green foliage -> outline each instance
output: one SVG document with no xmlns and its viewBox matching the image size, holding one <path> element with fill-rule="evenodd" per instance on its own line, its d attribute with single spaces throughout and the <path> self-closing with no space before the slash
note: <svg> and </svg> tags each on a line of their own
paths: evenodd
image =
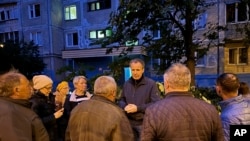
<svg viewBox="0 0 250 141">
<path fill-rule="evenodd" d="M 220 110 L 220 106 L 219 108 L 218 102 L 222 100 L 217 94 L 214 88 L 200 87 L 196 88 L 191 88 L 190 90 L 196 98 L 203 100 L 209 103 L 214 105 L 219 112 Z"/>
<path fill-rule="evenodd" d="M 0 72 L 3 72 L 2 73 L 14 68 L 18 70 L 25 75 L 30 79 L 32 78 L 34 74 L 37 74 L 42 72 L 46 66 L 46 64 L 44 63 L 42 58 L 40 57 L 39 50 L 38 46 L 34 45 L 33 41 L 28 43 L 24 42 L 19 42 L 10 40 L 4 43 L 3 42 L 3 47 L 0 48 L 0 63 L 1 65 Z"/>
<path fill-rule="evenodd" d="M 194 85 L 195 65 L 196 59 L 194 55 L 195 51 L 201 47 L 205 48 L 199 57 L 205 55 L 211 44 L 209 44 L 202 46 L 203 42 L 192 42 L 203 38 L 194 36 L 197 30 L 195 21 L 201 13 L 205 12 L 209 7 L 216 3 L 211 2 L 209 3 L 204 0 L 189 0 L 185 1 L 177 0 L 172 1 L 146 0 L 138 0 L 134 1 L 120 0 L 120 4 L 117 10 L 111 13 L 109 23 L 110 27 L 107 28 L 114 30 L 111 37 L 105 38 L 97 42 L 102 44 L 103 48 L 113 43 L 117 43 L 119 44 L 115 47 L 124 46 L 127 41 L 140 41 L 139 45 L 147 47 L 148 54 L 155 58 L 160 58 L 162 63 L 158 67 L 154 68 L 160 73 L 164 72 L 172 63 L 181 61 L 186 56 L 186 60 L 182 63 L 186 63 L 192 74 L 192 85 Z M 208 33 L 203 35 L 210 39 L 209 41 L 213 42 L 216 36 L 218 38 L 216 24 L 210 24 L 210 28 L 211 32 L 206 32 Z M 155 31 L 160 31 L 161 38 L 156 39 L 154 37 L 152 33 Z M 109 52 L 113 49 L 112 48 L 108 48 Z M 128 53 L 121 52 L 125 55 Z M 129 47 L 133 49 L 133 46 Z"/>
</svg>

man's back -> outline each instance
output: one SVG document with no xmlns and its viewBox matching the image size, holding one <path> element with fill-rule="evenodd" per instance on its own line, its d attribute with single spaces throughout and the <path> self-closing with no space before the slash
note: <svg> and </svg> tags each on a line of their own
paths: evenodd
<svg viewBox="0 0 250 141">
<path fill-rule="evenodd" d="M 82 102 L 82 103 L 75 107 L 71 113 L 69 122 L 66 134 L 66 140 L 69 141 L 91 141 L 89 140 L 96 141 L 133 141 L 133 134 L 128 120 L 122 110 L 116 105 L 112 102 L 103 97 L 99 96 L 93 96 L 90 100 Z"/>
<path fill-rule="evenodd" d="M 0 108 L 1 106 L 0 115 L 0 123 L 1 127 L 0 130 L 0 140 L 3 141 L 16 141 L 20 140 L 44 141 L 48 141 L 49 139 L 47 132 L 38 116 L 31 110 L 23 106 L 22 107 L 23 101 L 17 100 L 13 100 L 4 98 L 0 98 Z M 12 101 L 15 101 L 21 105 L 13 103 Z"/>
<path fill-rule="evenodd" d="M 143 125 L 142 141 L 151 141 L 155 139 L 162 140 L 180 141 L 178 140 L 186 141 L 223 141 L 223 134 L 221 126 L 221 123 L 218 112 L 213 106 L 198 99 L 192 97 L 191 93 L 183 92 L 172 92 L 168 93 L 167 97 L 161 101 L 153 105 L 147 109 Z"/>
</svg>

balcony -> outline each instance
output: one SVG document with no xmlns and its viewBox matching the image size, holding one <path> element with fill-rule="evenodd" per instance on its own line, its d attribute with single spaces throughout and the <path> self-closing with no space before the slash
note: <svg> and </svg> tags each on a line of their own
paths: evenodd
<svg viewBox="0 0 250 141">
<path fill-rule="evenodd" d="M 76 58 L 87 58 L 96 57 L 115 56 L 119 56 L 123 49 L 124 50 L 128 48 L 129 47 L 121 47 L 117 48 L 113 48 L 113 49 L 112 53 L 106 54 L 107 48 L 92 48 L 84 49 L 70 50 L 66 50 L 62 51 L 62 57 L 63 59 Z M 128 52 L 128 55 L 146 55 L 145 47 L 141 46 L 134 46 L 133 50 L 130 52 Z"/>
</svg>

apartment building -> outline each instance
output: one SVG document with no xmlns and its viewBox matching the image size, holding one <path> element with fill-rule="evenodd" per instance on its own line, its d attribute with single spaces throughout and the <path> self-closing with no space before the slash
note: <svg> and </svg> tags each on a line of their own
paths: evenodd
<svg viewBox="0 0 250 141">
<path fill-rule="evenodd" d="M 108 64 L 113 61 L 126 46 L 123 46 L 109 54 L 106 54 L 106 49 L 102 48 L 98 45 L 90 45 L 97 39 L 104 38 L 111 35 L 111 29 L 106 29 L 108 22 L 110 12 L 117 9 L 119 2 L 118 0 L 0 0 L 0 43 L 8 39 L 23 39 L 27 41 L 33 40 L 39 47 L 40 53 L 48 67 L 43 72 L 50 76 L 55 80 L 60 80 L 65 76 L 57 75 L 55 71 L 64 66 L 70 66 L 74 70 L 78 70 L 80 64 L 93 68 L 86 74 L 90 77 L 109 71 Z M 200 36 L 208 30 L 207 23 L 218 23 L 222 26 L 227 26 L 229 30 L 219 32 L 219 39 L 203 58 L 198 58 L 196 66 L 196 80 L 198 86 L 212 86 L 217 75 L 223 72 L 234 72 L 238 74 L 248 82 L 250 69 L 248 57 L 249 49 L 243 45 L 243 38 L 242 34 L 235 32 L 236 25 L 246 24 L 249 19 L 249 5 L 242 4 L 235 0 L 217 0 L 217 3 L 197 18 L 199 29 L 196 36 Z M 141 57 L 145 55 L 144 47 L 140 46 L 140 40 L 137 45 L 129 55 L 132 55 Z M 162 78 L 150 73 L 151 77 Z M 155 62 L 160 60 L 151 60 Z M 225 38 L 232 40 L 224 40 Z M 160 37 L 160 34 L 155 35 Z"/>
</svg>

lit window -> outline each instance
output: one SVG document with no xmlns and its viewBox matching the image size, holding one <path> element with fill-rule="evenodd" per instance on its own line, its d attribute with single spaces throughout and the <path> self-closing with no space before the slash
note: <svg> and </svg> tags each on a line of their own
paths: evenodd
<svg viewBox="0 0 250 141">
<path fill-rule="evenodd" d="M 98 0 L 100 1 L 90 2 L 89 1 L 88 6 L 89 10 L 88 8 L 89 11 L 94 11 L 103 9 L 107 9 L 111 8 L 111 0 Z"/>
<path fill-rule="evenodd" d="M 72 33 L 68 33 L 66 36 L 66 40 L 68 48 L 69 47 L 77 46 L 78 44 L 78 33 L 76 32 Z"/>
<path fill-rule="evenodd" d="M 34 32 L 30 33 L 30 40 L 34 42 L 36 45 L 41 46 L 43 45 L 42 37 L 42 33 L 40 32 Z"/>
<path fill-rule="evenodd" d="M 30 7 L 28 8 L 29 10 L 29 18 L 35 18 L 40 16 L 40 4 L 33 4 L 28 6 Z"/>
<path fill-rule="evenodd" d="M 77 13 L 76 6 L 74 5 L 69 6 L 65 7 L 65 20 L 72 20 L 77 19 Z"/>
<path fill-rule="evenodd" d="M 231 48 L 233 49 L 229 49 L 229 64 L 246 64 L 248 59 L 248 53 L 247 48 Z"/>
<path fill-rule="evenodd" d="M 135 46 L 139 44 L 138 40 L 135 41 L 135 40 L 131 41 L 126 41 L 125 46 Z"/>
<path fill-rule="evenodd" d="M 89 34 L 89 38 L 92 39 L 98 39 L 102 38 L 109 37 L 112 35 L 112 30 L 108 29 L 106 30 L 98 30 L 90 31 Z"/>
</svg>

